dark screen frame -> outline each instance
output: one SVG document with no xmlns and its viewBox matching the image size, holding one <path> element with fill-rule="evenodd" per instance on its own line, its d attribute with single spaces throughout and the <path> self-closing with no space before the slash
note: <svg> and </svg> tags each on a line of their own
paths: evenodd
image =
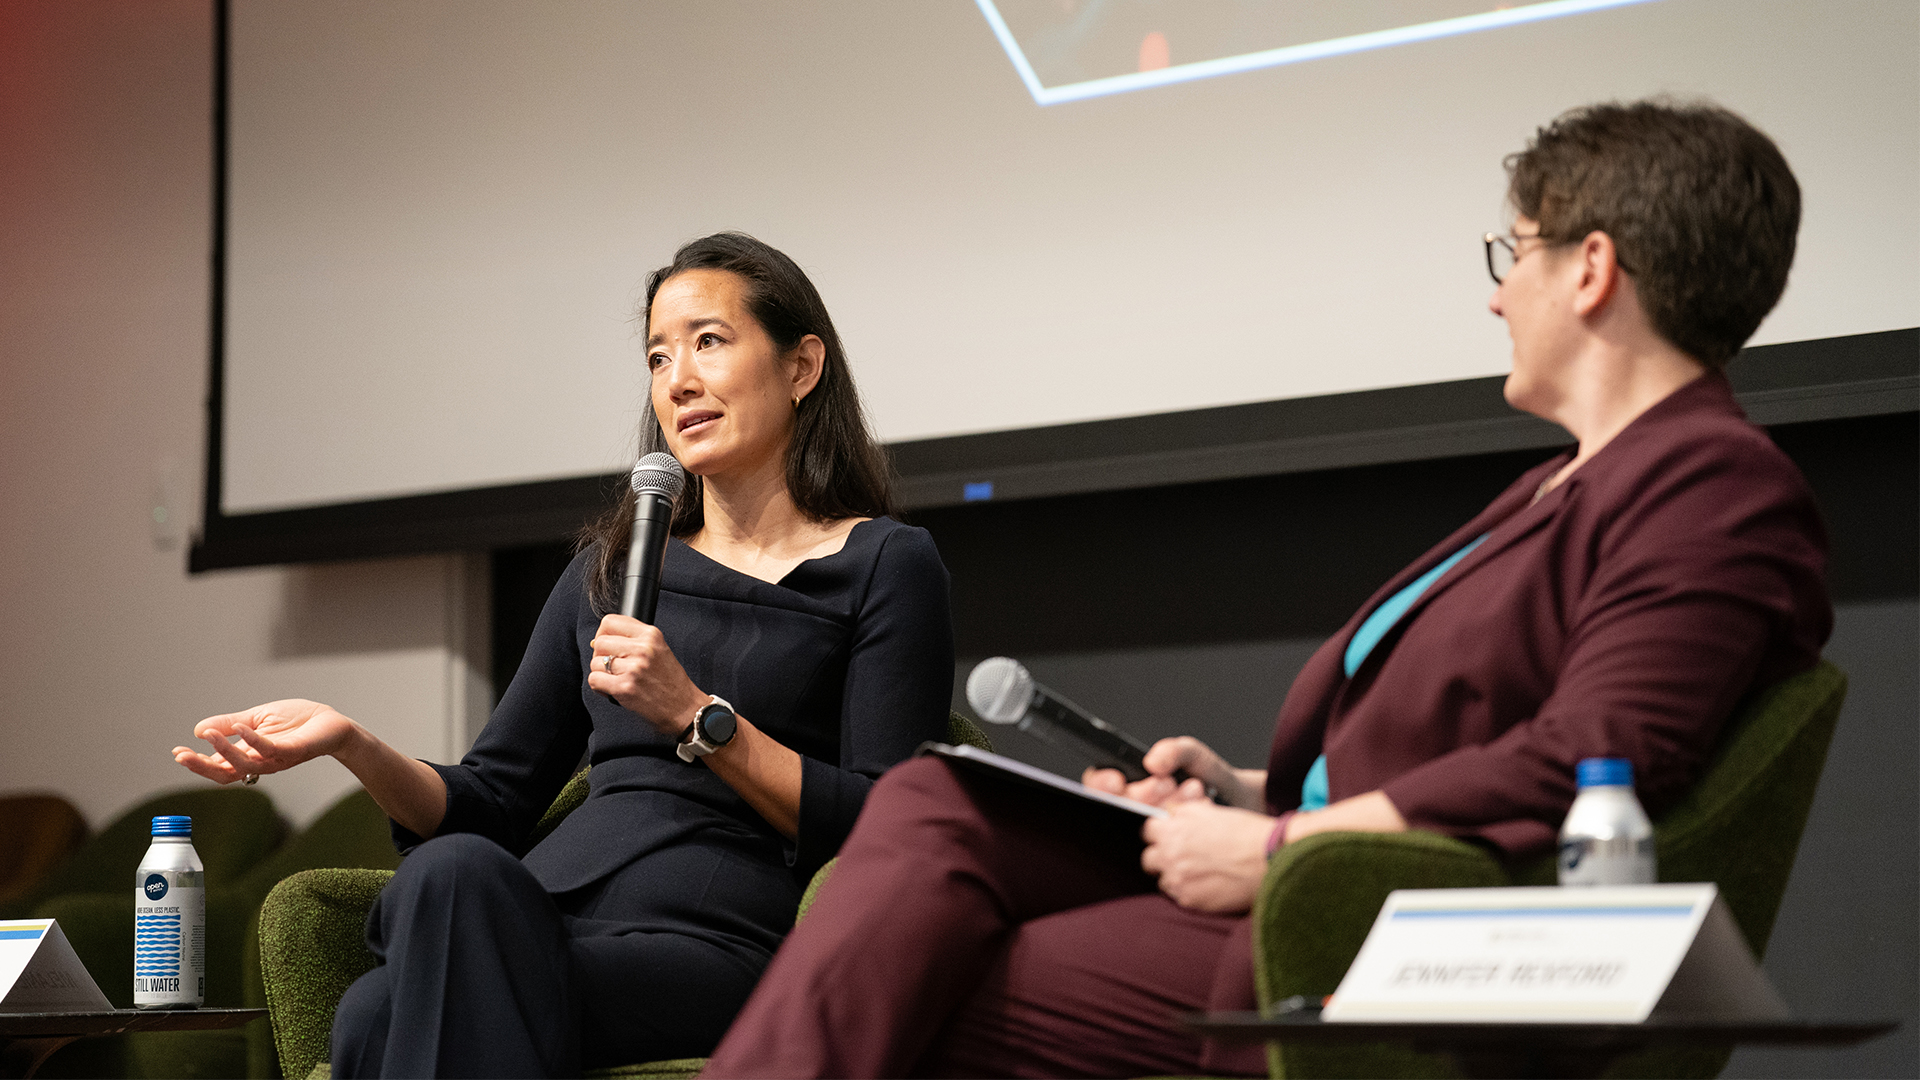
<svg viewBox="0 0 1920 1080">
<path fill-rule="evenodd" d="M 919 510 L 1444 458 L 1564 445 L 1571 440 L 1561 428 L 1509 408 L 1501 394 L 1504 376 L 1490 377 L 889 444 L 902 509 Z M 189 571 L 525 546 L 570 538 L 618 498 L 623 472 L 274 511 L 227 515 L 223 504 L 231 1 L 216 0 L 212 124 L 213 163 L 206 450 L 201 528 L 188 554 Z M 1750 348 L 1729 369 L 1737 394 L 1756 424 L 1771 425 L 1920 411 L 1920 327 Z"/>
</svg>

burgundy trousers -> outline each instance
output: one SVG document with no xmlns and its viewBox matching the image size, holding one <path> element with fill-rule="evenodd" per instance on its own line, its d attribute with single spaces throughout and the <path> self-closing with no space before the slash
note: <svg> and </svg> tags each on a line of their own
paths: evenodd
<svg viewBox="0 0 1920 1080">
<path fill-rule="evenodd" d="M 998 779 L 971 775 L 938 758 L 918 758 L 893 769 L 876 785 L 819 898 L 779 952 L 711 1059 L 707 1077 L 784 1077 L 1265 1075 L 1262 1046 L 1221 1046 L 1188 1034 L 1174 1019 L 1183 1010 L 1255 1008 L 1248 918 L 1189 912 L 1164 897 L 1140 868 L 1137 826 Z"/>
</svg>

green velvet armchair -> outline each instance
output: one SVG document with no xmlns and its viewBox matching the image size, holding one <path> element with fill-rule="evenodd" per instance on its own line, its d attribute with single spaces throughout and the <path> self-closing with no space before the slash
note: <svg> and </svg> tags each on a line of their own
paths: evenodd
<svg viewBox="0 0 1920 1080">
<path fill-rule="evenodd" d="M 273 1038 L 282 1075 L 297 1080 L 330 1075 L 328 1062 L 333 1012 L 351 983 L 375 964 L 363 941 L 366 919 L 375 899 L 392 875 L 392 870 L 334 868 L 298 872 L 274 885 L 259 913 L 257 940 L 260 995 L 269 1011 Z M 650 1062 L 590 1072 L 592 1076 L 647 1077 L 693 1077 L 704 1064 L 703 1058 Z M 569 782 L 535 828 L 536 843 L 585 800 L 589 790 L 585 769 Z M 989 739 L 970 720 L 956 713 L 950 715 L 948 741 L 991 750 Z M 799 912 L 802 916 L 832 867 L 831 861 L 820 870 L 802 897 Z"/>
<path fill-rule="evenodd" d="M 1660 881 L 1715 882 L 1756 956 L 1764 952 L 1789 876 L 1846 690 L 1845 675 L 1825 661 L 1756 695 L 1731 719 L 1706 773 L 1686 799 L 1656 822 L 1656 847 Z M 1553 858 L 1520 868 L 1504 867 L 1479 847 L 1429 833 L 1319 834 L 1283 848 L 1273 860 L 1255 904 L 1253 933 L 1257 993 L 1263 1008 L 1300 994 L 1314 1001 L 1336 989 L 1389 893 L 1395 889 L 1551 885 L 1556 878 Z M 1272 1077 L 1456 1076 L 1451 1060 L 1390 1045 L 1326 1048 L 1272 1044 L 1268 1049 Z M 1634 1054 L 1615 1062 L 1609 1076 L 1712 1077 L 1723 1068 L 1731 1050 L 1688 1049 Z"/>
<path fill-rule="evenodd" d="M 23 918 L 42 894 L 42 886 L 85 843 L 91 833 L 87 823 L 71 803 L 56 794 L 23 794 L 0 797 L 0 820 L 8 826 L 0 835 L 0 918 Z"/>
</svg>

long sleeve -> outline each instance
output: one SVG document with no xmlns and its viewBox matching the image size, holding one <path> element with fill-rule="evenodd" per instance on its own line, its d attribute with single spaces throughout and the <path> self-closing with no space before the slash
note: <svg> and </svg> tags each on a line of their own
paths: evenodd
<svg viewBox="0 0 1920 1080">
<path fill-rule="evenodd" d="M 1573 796 L 1573 768 L 1585 756 L 1626 757 L 1633 762 L 1640 799 L 1656 815 L 1679 799 L 1703 771 L 1723 724 L 1745 693 L 1812 661 L 1829 625 L 1819 573 L 1824 561 L 1823 531 L 1805 485 L 1782 457 L 1756 453 L 1742 440 L 1684 440 L 1635 476 L 1635 491 L 1586 490 L 1567 496 L 1610 508 L 1594 515 L 1584 551 L 1563 565 L 1560 596 L 1565 632 L 1552 656 L 1538 652 L 1538 642 L 1516 640 L 1530 628 L 1517 623 L 1507 647 L 1515 657 L 1537 657 L 1552 674 L 1551 689 L 1535 710 L 1484 744 L 1459 746 L 1389 780 L 1381 787 L 1411 825 L 1486 841 L 1514 853 L 1547 847 Z"/>
<path fill-rule="evenodd" d="M 1566 462 L 1565 456 L 1531 469 L 1480 513 L 1384 585 L 1303 668 L 1281 709 L 1269 758 L 1268 801 L 1277 810 L 1296 805 L 1300 781 L 1315 757 L 1325 752 L 1331 800 L 1383 791 L 1411 826 L 1485 843 L 1518 860 L 1549 851 L 1575 791 L 1575 766 L 1583 757 L 1620 756 L 1633 761 L 1640 798 L 1655 816 L 1679 799 L 1701 774 L 1725 723 L 1744 696 L 1814 664 L 1833 623 L 1825 582 L 1825 533 L 1810 491 L 1790 460 L 1742 416 L 1725 378 L 1709 373 L 1645 412 L 1556 488 L 1536 498 L 1539 483 Z M 1340 660 L 1357 629 L 1380 603 L 1477 537 L 1487 538 L 1431 584 L 1348 677 Z"/>
<path fill-rule="evenodd" d="M 838 851 L 858 815 L 874 780 L 885 770 L 909 757 L 923 741 L 945 739 L 953 676 L 953 642 L 948 576 L 930 536 L 923 530 L 899 526 L 887 534 L 874 561 L 868 588 L 858 607 L 846 670 L 839 728 L 839 764 L 803 755 L 799 835 L 794 856 L 795 872 L 808 876 Z"/>
<path fill-rule="evenodd" d="M 575 638 L 575 615 L 581 605 L 586 561 L 584 555 L 570 564 L 544 606 L 517 673 L 473 747 L 457 766 L 428 763 L 445 781 L 448 792 L 446 815 L 437 834 L 474 833 L 490 838 L 518 856 L 525 853 L 529 834 L 580 762 L 593 726 L 579 691 L 585 676 Z M 404 853 L 425 840 L 394 823 L 395 843 Z"/>
</svg>

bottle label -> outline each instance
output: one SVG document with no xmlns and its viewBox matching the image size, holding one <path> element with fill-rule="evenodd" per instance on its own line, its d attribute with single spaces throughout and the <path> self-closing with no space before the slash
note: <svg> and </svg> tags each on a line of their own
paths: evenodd
<svg viewBox="0 0 1920 1080">
<path fill-rule="evenodd" d="M 1621 837 L 1603 839 L 1591 837 L 1569 837 L 1560 842 L 1558 882 L 1564 886 L 1592 886 L 1654 884 L 1656 875 L 1654 839 L 1650 836 L 1636 839 Z"/>
<path fill-rule="evenodd" d="M 199 878 L 196 872 L 151 871 L 141 875 L 135 894 L 134 1004 L 139 1007 L 201 1005 L 205 995 L 205 895 L 203 886 L 180 884 L 182 878 Z"/>
</svg>

